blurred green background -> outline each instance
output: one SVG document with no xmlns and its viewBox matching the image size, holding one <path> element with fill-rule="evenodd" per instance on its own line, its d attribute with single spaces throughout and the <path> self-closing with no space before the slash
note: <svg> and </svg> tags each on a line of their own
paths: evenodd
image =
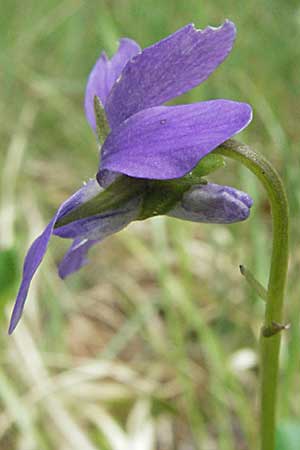
<svg viewBox="0 0 300 450">
<path fill-rule="evenodd" d="M 300 413 L 299 340 L 300 290 L 299 211 L 300 207 L 299 142 L 300 5 L 296 0 L 255 0 L 249 3 L 235 1 L 123 0 L 99 1 L 59 0 L 0 0 L 0 167 L 1 179 L 0 214 L 0 300 L 1 304 L 0 395 L 0 450 L 250 450 L 257 448 L 258 338 L 264 307 L 238 272 L 240 262 L 249 267 L 263 284 L 267 280 L 271 241 L 271 227 L 269 209 L 265 194 L 251 174 L 231 162 L 212 179 L 245 190 L 256 200 L 248 222 L 229 226 L 198 225 L 161 217 L 132 225 L 91 251 L 91 264 L 64 282 L 57 277 L 56 266 L 69 243 L 54 237 L 47 255 L 31 287 L 24 319 L 12 337 L 6 336 L 8 318 L 21 273 L 23 257 L 30 241 L 41 231 L 61 202 L 97 171 L 98 155 L 94 137 L 85 119 L 82 104 L 87 76 L 102 48 L 112 55 L 120 37 L 131 37 L 146 47 L 191 21 L 201 28 L 209 24 L 217 26 L 228 17 L 237 24 L 238 35 L 234 50 L 226 62 L 201 86 L 176 100 L 184 103 L 215 98 L 227 98 L 252 103 L 255 120 L 239 138 L 265 154 L 282 175 L 287 189 L 291 212 L 291 253 L 286 308 L 286 321 L 291 323 L 291 329 L 284 334 L 281 362 L 278 443 L 277 450 L 295 450 L 300 448 Z"/>
</svg>

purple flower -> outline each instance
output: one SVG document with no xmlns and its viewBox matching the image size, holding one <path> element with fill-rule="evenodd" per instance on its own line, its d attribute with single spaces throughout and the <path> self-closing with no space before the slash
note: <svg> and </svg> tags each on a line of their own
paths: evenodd
<svg viewBox="0 0 300 450">
<path fill-rule="evenodd" d="M 74 240 L 59 267 L 59 274 L 63 279 L 87 263 L 86 255 L 91 246 L 127 226 L 132 220 L 140 220 L 158 213 L 196 222 L 221 223 L 230 223 L 243 220 L 248 217 L 252 201 L 248 195 L 229 187 L 210 184 L 162 181 L 182 178 L 194 168 L 202 158 L 226 140 L 246 127 L 251 120 L 252 114 L 250 105 L 228 100 L 213 100 L 188 105 L 170 106 L 160 105 L 200 84 L 222 63 L 231 50 L 235 36 L 235 25 L 227 20 L 220 28 L 208 27 L 202 31 L 188 25 L 161 41 L 143 50 L 131 39 L 121 39 L 119 49 L 110 61 L 103 52 L 95 65 L 88 79 L 85 100 L 86 117 L 95 132 L 97 127 L 94 109 L 94 96 L 100 97 L 111 130 L 101 147 L 101 160 L 96 180 L 91 180 L 61 205 L 46 228 L 30 247 L 24 262 L 23 277 L 14 308 L 9 329 L 10 333 L 14 330 L 21 316 L 31 280 L 42 260 L 52 234 L 65 238 L 70 238 Z"/>
</svg>

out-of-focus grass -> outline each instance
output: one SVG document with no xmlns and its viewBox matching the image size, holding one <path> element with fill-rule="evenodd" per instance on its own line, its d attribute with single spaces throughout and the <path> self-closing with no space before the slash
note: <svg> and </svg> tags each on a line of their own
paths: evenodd
<svg viewBox="0 0 300 450">
<path fill-rule="evenodd" d="M 246 223 L 227 227 L 190 224 L 162 218 L 134 224 L 93 251 L 91 257 L 93 263 L 64 283 L 56 276 L 56 264 L 67 244 L 53 237 L 50 251 L 31 288 L 24 319 L 11 339 L 6 336 L 7 316 L 16 286 L 15 276 L 11 276 L 9 289 L 2 284 L 0 292 L 3 315 L 1 322 L 0 411 L 0 448 L 13 450 L 76 449 L 130 450 L 179 449 L 224 450 L 257 448 L 257 340 L 264 306 L 245 284 L 238 271 L 239 263 L 249 266 L 263 283 L 267 280 L 271 234 L 269 212 L 264 194 L 251 175 L 230 163 L 227 170 L 215 174 L 214 179 L 247 190 L 255 199 L 252 216 Z M 298 272 L 300 267 L 299 236 L 300 183 L 299 170 L 299 71 L 300 8 L 297 1 L 269 0 L 255 1 L 248 5 L 231 0 L 199 1 L 120 0 L 116 1 L 1 0 L 0 37 L 1 236 L 1 264 L 17 265 L 19 278 L 24 254 L 29 242 L 39 233 L 59 203 L 97 170 L 97 152 L 94 137 L 85 120 L 82 106 L 86 77 L 103 47 L 111 54 L 116 49 L 118 37 L 128 36 L 147 46 L 193 20 L 197 26 L 218 25 L 227 17 L 236 23 L 238 30 L 236 46 L 231 56 L 204 85 L 183 96 L 177 102 L 189 102 L 221 97 L 250 102 L 254 108 L 254 121 L 241 138 L 267 155 L 283 175 L 290 201 L 292 249 L 287 297 L 286 320 L 293 325 L 284 338 L 279 409 L 279 420 L 287 424 L 293 417 L 293 431 L 299 415 L 299 341 L 300 289 Z"/>
</svg>

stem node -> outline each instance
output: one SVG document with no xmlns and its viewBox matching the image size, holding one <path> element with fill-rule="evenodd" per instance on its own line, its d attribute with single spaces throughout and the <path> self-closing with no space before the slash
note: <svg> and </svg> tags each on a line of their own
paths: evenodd
<svg viewBox="0 0 300 450">
<path fill-rule="evenodd" d="M 290 323 L 284 325 L 277 322 L 273 321 L 271 325 L 269 326 L 263 326 L 262 329 L 262 336 L 265 337 L 270 337 L 275 335 L 285 330 L 288 330 L 290 327 Z"/>
</svg>

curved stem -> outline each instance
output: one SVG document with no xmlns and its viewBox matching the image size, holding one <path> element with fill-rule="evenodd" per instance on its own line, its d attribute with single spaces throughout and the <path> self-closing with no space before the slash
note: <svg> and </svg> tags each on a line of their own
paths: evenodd
<svg viewBox="0 0 300 450">
<path fill-rule="evenodd" d="M 264 322 L 262 328 L 260 341 L 261 347 L 261 401 L 260 406 L 261 450 L 274 450 L 275 442 L 276 408 L 280 341 L 281 337 L 282 321 L 284 295 L 288 263 L 288 226 L 289 218 L 287 197 L 281 180 L 277 172 L 266 159 L 247 146 L 234 140 L 228 140 L 214 151 L 220 154 L 240 162 L 253 172 L 262 183 L 267 191 L 271 207 L 272 216 L 273 236 L 271 263 L 268 286 L 268 291 Z"/>
</svg>

